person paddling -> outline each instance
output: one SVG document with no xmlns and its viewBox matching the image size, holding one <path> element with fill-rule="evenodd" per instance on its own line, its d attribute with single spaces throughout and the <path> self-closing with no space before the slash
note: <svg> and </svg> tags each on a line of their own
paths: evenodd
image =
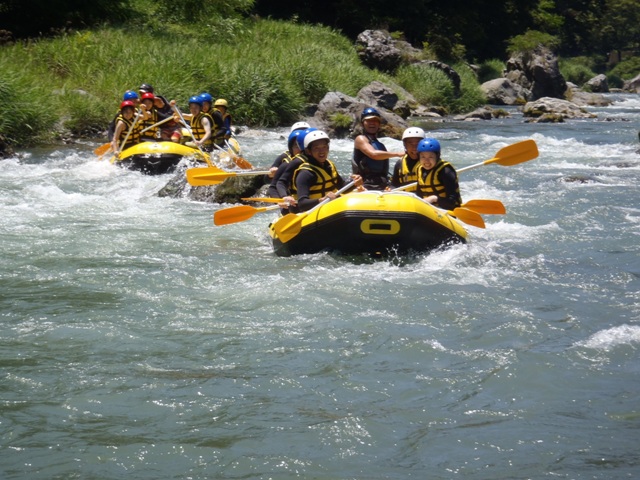
<svg viewBox="0 0 640 480">
<path fill-rule="evenodd" d="M 336 192 L 347 184 L 338 172 L 334 163 L 328 158 L 330 141 L 328 136 L 324 131 L 317 130 L 307 134 L 304 139 L 304 152 L 308 160 L 299 167 L 294 174 L 294 181 L 298 196 L 297 203 L 299 211 L 303 212 L 309 210 L 325 200 L 336 198 Z M 358 175 L 353 175 L 356 186 L 362 184 L 362 178 Z"/>
<path fill-rule="evenodd" d="M 120 106 L 120 113 L 116 119 L 115 130 L 111 145 L 112 150 L 117 157 L 121 151 L 139 143 L 140 137 L 141 124 L 138 120 L 138 115 L 142 115 L 146 107 L 143 105 L 140 106 L 141 112 L 137 112 L 135 103 L 131 100 L 123 100 Z"/>
</svg>

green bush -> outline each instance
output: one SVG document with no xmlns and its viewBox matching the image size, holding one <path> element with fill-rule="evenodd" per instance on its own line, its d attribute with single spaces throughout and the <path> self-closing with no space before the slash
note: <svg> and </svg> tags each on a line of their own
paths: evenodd
<svg viewBox="0 0 640 480">
<path fill-rule="evenodd" d="M 458 113 L 472 110 L 486 101 L 479 87 L 478 81 L 473 71 L 465 64 L 460 63 L 452 66 L 460 76 L 461 82 L 459 96 L 455 91 L 454 86 L 446 74 L 440 70 L 424 64 L 419 64 L 401 67 L 396 74 L 395 79 L 400 86 L 411 92 L 418 102 L 425 105 L 443 106 L 451 113 Z"/>
<path fill-rule="evenodd" d="M 480 64 L 478 72 L 478 82 L 483 83 L 497 78 L 501 78 L 506 67 L 505 63 L 503 61 L 496 59 L 490 59 Z"/>
<path fill-rule="evenodd" d="M 616 76 L 621 78 L 625 80 L 630 80 L 634 78 L 640 73 L 640 57 L 631 57 L 633 58 L 626 59 L 617 64 L 609 73 L 609 75 Z"/>
<path fill-rule="evenodd" d="M 577 57 L 573 58 L 560 58 L 558 62 L 559 68 L 561 73 L 566 80 L 575 84 L 581 86 L 589 80 L 597 75 L 589 66 L 590 62 L 585 59 L 585 57 Z"/>
<path fill-rule="evenodd" d="M 524 52 L 532 50 L 540 46 L 544 46 L 554 50 L 559 46 L 560 42 L 559 38 L 553 35 L 535 30 L 527 30 L 524 34 L 513 37 L 508 41 L 508 46 L 507 50 L 510 55 L 517 52 Z"/>
<path fill-rule="evenodd" d="M 51 100 L 34 79 L 8 70 L 0 62 L 0 134 L 9 145 L 20 146 L 28 146 L 53 140 L 55 121 L 54 110 L 51 106 Z M 43 108 L 46 104 L 50 108 Z"/>
</svg>

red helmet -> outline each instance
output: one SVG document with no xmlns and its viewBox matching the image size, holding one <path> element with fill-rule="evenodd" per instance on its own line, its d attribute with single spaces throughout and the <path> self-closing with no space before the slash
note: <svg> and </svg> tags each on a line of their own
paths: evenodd
<svg viewBox="0 0 640 480">
<path fill-rule="evenodd" d="M 153 93 L 149 92 L 147 92 L 142 94 L 141 99 L 143 100 L 147 99 L 154 100 L 155 97 Z"/>
<path fill-rule="evenodd" d="M 120 107 L 121 110 L 125 108 L 126 107 L 131 107 L 135 109 L 136 106 L 134 102 L 130 100 L 125 100 L 121 102 Z"/>
</svg>

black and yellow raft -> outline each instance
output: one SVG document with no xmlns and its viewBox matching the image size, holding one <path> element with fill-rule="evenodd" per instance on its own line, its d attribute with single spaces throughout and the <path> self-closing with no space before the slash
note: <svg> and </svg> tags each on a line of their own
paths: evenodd
<svg viewBox="0 0 640 480">
<path fill-rule="evenodd" d="M 172 172 L 183 158 L 191 156 L 202 158 L 201 152 L 196 148 L 169 141 L 164 141 L 154 142 L 150 141 L 139 143 L 122 151 L 119 157 L 112 157 L 111 162 L 119 166 L 149 174 L 162 174 Z"/>
<path fill-rule="evenodd" d="M 378 192 L 369 191 L 346 194 L 306 213 L 282 217 L 271 224 L 269 230 L 275 253 L 280 256 L 331 251 L 346 254 L 380 254 L 416 252 L 425 252 L 448 244 L 467 243 L 467 232 L 455 218 L 425 202 L 412 193 L 402 192 Z"/>
</svg>

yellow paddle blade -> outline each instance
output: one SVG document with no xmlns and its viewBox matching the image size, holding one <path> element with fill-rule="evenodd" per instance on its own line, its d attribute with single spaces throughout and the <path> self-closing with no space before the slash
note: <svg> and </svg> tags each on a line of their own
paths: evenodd
<svg viewBox="0 0 640 480">
<path fill-rule="evenodd" d="M 224 171 L 214 166 L 208 167 L 201 167 L 191 168 L 186 170 L 186 175 L 188 183 L 193 186 L 203 186 L 214 185 L 222 182 L 224 180 L 216 181 L 211 181 L 209 177 L 218 173 L 225 173 Z"/>
<path fill-rule="evenodd" d="M 478 213 L 463 207 L 459 207 L 451 211 L 446 212 L 455 217 L 461 221 L 467 224 L 480 228 L 485 228 L 485 224 L 483 219 Z"/>
<path fill-rule="evenodd" d="M 233 154 L 232 158 L 233 162 L 240 168 L 243 169 L 248 170 L 253 168 L 253 165 L 245 159 L 239 156 Z"/>
<path fill-rule="evenodd" d="M 494 158 L 484 161 L 480 163 L 459 169 L 456 170 L 459 173 L 482 166 L 494 163 L 504 166 L 511 166 L 525 162 L 536 158 L 539 154 L 537 146 L 534 140 L 529 139 L 504 147 L 497 152 Z"/>
<path fill-rule="evenodd" d="M 278 206 L 261 207 L 257 208 L 246 205 L 241 205 L 216 211 L 213 218 L 214 224 L 218 226 L 241 222 L 248 219 L 261 212 L 273 210 L 281 208 Z"/>
<path fill-rule="evenodd" d="M 229 172 L 220 169 L 216 167 L 210 167 L 206 168 L 198 168 L 188 169 L 186 172 L 188 182 L 193 186 L 216 185 L 222 183 L 226 178 L 237 176 L 253 176 L 264 175 L 270 172 L 266 171 L 251 171 Z"/>
<path fill-rule="evenodd" d="M 111 143 L 107 143 L 98 147 L 94 150 L 94 154 L 99 155 L 97 156 L 102 156 L 106 153 L 111 149 Z"/>
<path fill-rule="evenodd" d="M 280 241 L 285 243 L 298 235 L 301 229 L 301 224 L 306 215 L 307 214 L 296 214 L 290 213 L 280 218 L 274 225 L 274 229 Z"/>
<path fill-rule="evenodd" d="M 501 201 L 497 200 L 476 199 L 465 202 L 461 207 L 474 211 L 480 214 L 506 214 L 506 209 L 504 205 Z"/>
</svg>

